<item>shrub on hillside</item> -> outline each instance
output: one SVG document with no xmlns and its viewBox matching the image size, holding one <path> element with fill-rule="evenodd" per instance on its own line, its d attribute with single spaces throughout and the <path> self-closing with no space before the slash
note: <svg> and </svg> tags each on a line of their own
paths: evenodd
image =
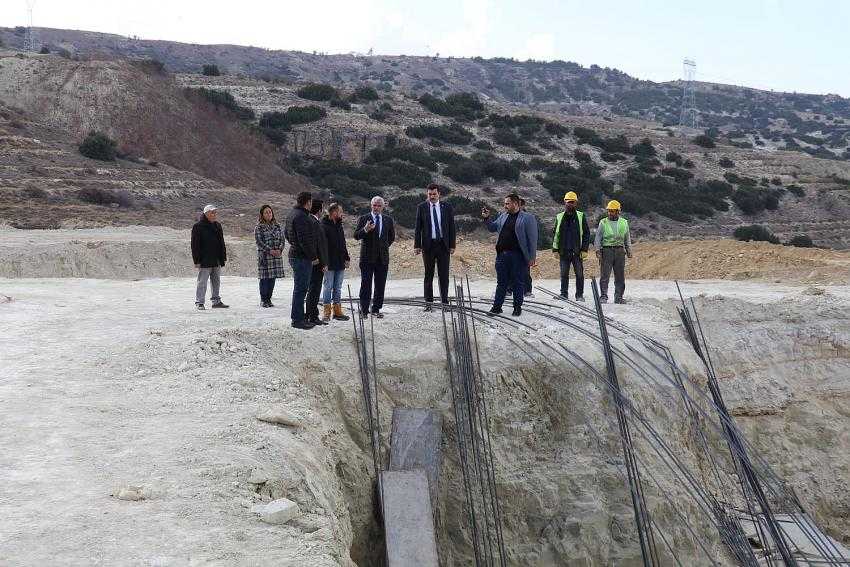
<svg viewBox="0 0 850 567">
<path fill-rule="evenodd" d="M 778 244 L 780 243 L 779 239 L 768 229 L 761 225 L 747 225 L 736 228 L 733 235 L 736 240 L 743 241 L 763 241 Z"/>
<path fill-rule="evenodd" d="M 730 159 L 727 157 L 723 157 L 718 161 L 718 165 L 721 167 L 726 168 L 730 168 L 735 167 L 735 163 Z"/>
<path fill-rule="evenodd" d="M 758 189 L 751 187 L 744 186 L 738 188 L 731 197 L 732 201 L 738 206 L 745 215 L 751 216 L 766 210 L 776 210 L 779 205 L 779 199 L 783 190 L 770 190 Z"/>
<path fill-rule="evenodd" d="M 156 59 L 151 58 L 149 59 L 131 61 L 132 65 L 138 68 L 148 75 L 157 76 L 162 76 L 166 75 L 166 72 L 164 63 Z"/>
<path fill-rule="evenodd" d="M 79 150 L 82 155 L 89 158 L 104 161 L 114 161 L 117 155 L 117 143 L 102 132 L 92 131 L 86 137 L 80 145 Z"/>
<path fill-rule="evenodd" d="M 312 83 L 299 88 L 296 92 L 297 96 L 304 99 L 315 101 L 330 101 L 339 98 L 339 92 L 332 85 Z"/>
<path fill-rule="evenodd" d="M 442 174 L 459 183 L 470 184 L 480 184 L 484 176 L 482 165 L 472 160 L 464 160 L 446 165 Z"/>
<path fill-rule="evenodd" d="M 680 183 L 687 184 L 690 179 L 694 177 L 693 173 L 684 169 L 673 167 L 667 167 L 662 169 L 661 174 L 673 178 Z"/>
<path fill-rule="evenodd" d="M 462 196 L 452 196 L 445 200 L 453 207 L 455 214 L 460 215 L 468 215 L 479 218 L 482 208 L 490 208 L 484 201 L 477 199 L 472 199 Z"/>
<path fill-rule="evenodd" d="M 684 159 L 681 155 L 673 151 L 669 151 L 665 157 L 665 161 L 674 163 L 678 166 L 682 166 Z"/>
<path fill-rule="evenodd" d="M 344 110 L 351 110 L 351 103 L 346 100 L 340 99 L 332 99 L 330 102 L 330 106 L 333 107 L 340 108 Z"/>
<path fill-rule="evenodd" d="M 574 149 L 574 156 L 577 161 L 581 163 L 592 163 L 593 161 L 591 155 L 587 152 L 580 149 Z"/>
<path fill-rule="evenodd" d="M 477 140 L 472 144 L 474 148 L 481 150 L 490 151 L 494 149 L 493 145 L 489 141 L 485 140 Z"/>
<path fill-rule="evenodd" d="M 79 200 L 87 203 L 105 206 L 109 206 L 113 204 L 127 208 L 133 206 L 133 200 L 131 195 L 125 191 L 113 191 L 91 187 L 87 187 L 77 191 L 76 196 Z"/>
<path fill-rule="evenodd" d="M 393 220 L 402 226 L 409 228 L 415 227 L 418 205 L 424 201 L 423 197 L 418 195 L 401 195 L 388 200 L 388 207 L 392 215 Z"/>
<path fill-rule="evenodd" d="M 806 196 L 806 193 L 804 189 L 798 185 L 792 184 L 787 187 L 787 190 L 793 194 L 798 198 L 802 198 Z"/>
<path fill-rule="evenodd" d="M 639 142 L 635 144 L 631 148 L 631 153 L 636 156 L 647 157 L 653 157 L 657 154 L 656 150 L 651 142 L 648 138 L 644 138 Z"/>
<path fill-rule="evenodd" d="M 205 64 L 202 68 L 202 74 L 206 76 L 220 76 L 221 74 L 219 67 L 215 64 Z"/>
<path fill-rule="evenodd" d="M 815 246 L 811 238 L 807 235 L 796 235 L 785 243 L 786 246 L 810 248 Z"/>
<path fill-rule="evenodd" d="M 481 102 L 476 94 L 467 92 L 450 95 L 444 100 L 429 94 L 422 95 L 419 99 L 420 104 L 433 113 L 438 115 L 457 118 L 465 120 L 473 120 L 478 118 L 483 114 L 484 106 Z"/>
<path fill-rule="evenodd" d="M 50 50 L 49 47 L 43 45 L 39 51 L 40 54 L 50 54 Z"/>
<path fill-rule="evenodd" d="M 600 158 L 604 161 L 610 163 L 615 163 L 619 161 L 623 161 L 627 158 L 621 154 L 617 153 L 611 153 L 604 151 L 600 153 Z"/>
<path fill-rule="evenodd" d="M 295 106 L 291 107 L 284 112 L 267 112 L 262 115 L 259 121 L 260 128 L 264 130 L 279 130 L 286 131 L 290 130 L 293 125 L 307 123 L 319 120 L 327 116 L 327 113 L 324 108 L 317 106 L 311 105 L 309 106 Z"/>
<path fill-rule="evenodd" d="M 353 103 L 368 102 L 380 99 L 379 95 L 375 89 L 369 86 L 361 86 L 356 88 L 354 92 L 349 97 L 349 101 Z"/>
<path fill-rule="evenodd" d="M 704 134 L 696 136 L 693 140 L 694 144 L 704 148 L 715 148 L 716 144 L 713 138 Z"/>
<path fill-rule="evenodd" d="M 416 145 L 410 145 L 406 146 L 395 146 L 372 149 L 366 159 L 364 163 L 381 163 L 396 160 L 405 161 L 424 168 L 433 172 L 437 171 L 437 162 L 423 147 Z"/>
<path fill-rule="evenodd" d="M 473 141 L 474 137 L 472 133 L 462 126 L 456 123 L 446 125 L 435 126 L 431 125 L 411 126 L 404 131 L 408 136 L 420 139 L 429 138 L 451 144 L 458 145 L 468 145 Z"/>
<path fill-rule="evenodd" d="M 222 107 L 234 113 L 236 117 L 242 120 L 253 120 L 256 116 L 252 109 L 239 105 L 230 92 L 222 90 L 199 88 L 194 91 L 204 99 L 218 108 Z"/>
</svg>

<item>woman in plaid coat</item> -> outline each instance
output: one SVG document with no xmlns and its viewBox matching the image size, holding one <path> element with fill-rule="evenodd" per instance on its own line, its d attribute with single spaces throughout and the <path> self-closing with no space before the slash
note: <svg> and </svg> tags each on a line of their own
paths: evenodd
<svg viewBox="0 0 850 567">
<path fill-rule="evenodd" d="M 281 278 L 285 276 L 283 259 L 284 239 L 282 228 L 276 221 L 272 208 L 268 205 L 263 205 L 260 210 L 258 222 L 254 232 L 257 246 L 259 288 L 262 308 L 274 307 L 271 301 L 276 278 Z"/>
</svg>

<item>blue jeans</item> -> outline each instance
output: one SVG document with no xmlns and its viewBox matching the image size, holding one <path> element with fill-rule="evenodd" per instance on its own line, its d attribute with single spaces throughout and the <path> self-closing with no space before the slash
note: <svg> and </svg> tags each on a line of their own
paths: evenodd
<svg viewBox="0 0 850 567">
<path fill-rule="evenodd" d="M 259 289 L 261 301 L 270 302 L 273 292 L 275 286 L 276 278 L 260 278 L 259 281 Z"/>
<path fill-rule="evenodd" d="M 342 269 L 340 270 L 329 270 L 325 272 L 323 285 L 322 302 L 324 305 L 341 303 L 341 288 L 346 270 Z"/>
<path fill-rule="evenodd" d="M 514 308 L 521 307 L 523 300 L 526 282 L 528 265 L 522 252 L 520 251 L 506 251 L 498 254 L 495 265 L 497 277 L 497 283 L 493 307 L 497 308 L 501 308 L 505 298 L 507 289 L 509 285 L 513 288 L 513 304 Z"/>
<path fill-rule="evenodd" d="M 291 311 L 291 318 L 293 322 L 302 322 L 305 318 L 305 299 L 310 285 L 312 270 L 312 264 L 310 260 L 302 258 L 290 258 L 289 261 L 293 271 L 293 291 Z"/>
</svg>

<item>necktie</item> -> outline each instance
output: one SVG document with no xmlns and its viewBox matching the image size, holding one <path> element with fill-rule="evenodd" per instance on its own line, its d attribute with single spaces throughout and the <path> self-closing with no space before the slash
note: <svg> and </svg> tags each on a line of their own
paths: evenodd
<svg viewBox="0 0 850 567">
<path fill-rule="evenodd" d="M 436 240 L 442 239 L 440 223 L 437 217 L 436 210 L 437 205 L 432 203 L 431 208 L 433 226 L 435 227 Z"/>
<path fill-rule="evenodd" d="M 377 221 L 377 226 L 378 234 L 379 238 L 380 238 L 382 230 L 382 222 L 381 215 L 377 215 L 376 217 Z"/>
</svg>

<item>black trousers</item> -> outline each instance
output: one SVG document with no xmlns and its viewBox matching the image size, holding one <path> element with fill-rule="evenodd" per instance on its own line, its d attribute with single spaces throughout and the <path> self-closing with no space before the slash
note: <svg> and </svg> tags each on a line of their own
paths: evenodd
<svg viewBox="0 0 850 567">
<path fill-rule="evenodd" d="M 431 249 L 427 250 L 423 249 L 422 254 L 425 269 L 424 284 L 424 295 L 427 302 L 434 302 L 433 281 L 436 265 L 441 302 L 448 303 L 450 260 L 451 256 L 449 251 L 444 242 L 441 241 L 433 245 Z"/>
<path fill-rule="evenodd" d="M 569 252 L 560 256 L 560 276 L 561 280 L 560 289 L 560 295 L 566 298 L 568 295 L 570 266 L 574 270 L 576 282 L 576 291 L 575 298 L 583 297 L 584 285 L 583 262 L 580 256 L 580 252 Z"/>
<path fill-rule="evenodd" d="M 311 277 L 305 304 L 305 315 L 308 320 L 314 320 L 319 318 L 318 303 L 321 295 L 324 273 L 320 264 L 312 267 Z"/>
<path fill-rule="evenodd" d="M 259 288 L 261 301 L 270 301 L 275 287 L 276 278 L 260 278 L 259 281 Z"/>
<path fill-rule="evenodd" d="M 378 312 L 383 307 L 385 287 L 388 274 L 388 265 L 378 263 L 377 264 L 360 262 L 361 280 L 359 297 L 361 310 L 365 313 L 370 311 L 370 307 L 372 313 Z M 373 279 L 374 281 L 374 295 L 373 292 Z"/>
</svg>

